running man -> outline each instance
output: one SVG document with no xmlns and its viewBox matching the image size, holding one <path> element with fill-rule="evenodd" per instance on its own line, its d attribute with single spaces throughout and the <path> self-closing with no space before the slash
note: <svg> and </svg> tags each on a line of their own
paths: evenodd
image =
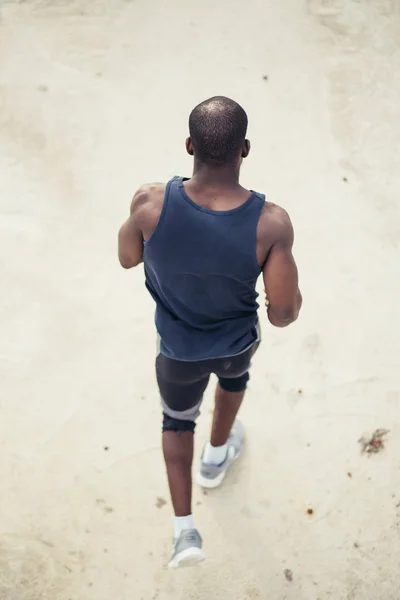
<svg viewBox="0 0 400 600">
<path fill-rule="evenodd" d="M 132 199 L 129 217 L 119 231 L 119 261 L 126 270 L 144 262 L 146 286 L 156 303 L 156 326 L 159 338 L 159 351 L 156 361 L 156 372 L 163 408 L 163 450 L 174 513 L 174 547 L 169 566 L 175 567 L 203 560 L 202 539 L 196 528 L 192 514 L 192 466 L 195 423 L 211 373 L 218 377 L 210 441 L 205 445 L 196 482 L 205 488 L 215 488 L 221 484 L 229 467 L 239 455 L 244 441 L 243 425 L 236 418 L 243 399 L 249 376 L 250 361 L 260 343 L 256 282 L 261 272 L 264 280 L 268 318 L 274 326 L 285 327 L 297 319 L 302 302 L 298 284 L 297 268 L 292 253 L 294 231 L 287 213 L 281 207 L 265 201 L 265 195 L 243 188 L 238 182 L 242 160 L 250 153 L 250 143 L 246 138 L 248 119 L 243 107 L 227 97 L 213 97 L 196 106 L 189 117 L 190 136 L 186 141 L 186 151 L 195 158 L 192 179 L 176 177 L 166 184 L 157 183 L 141 186 Z"/>
</svg>

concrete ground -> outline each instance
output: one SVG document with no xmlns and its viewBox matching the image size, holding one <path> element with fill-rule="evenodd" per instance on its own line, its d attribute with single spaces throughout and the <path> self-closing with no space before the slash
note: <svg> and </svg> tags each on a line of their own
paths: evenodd
<svg viewBox="0 0 400 600">
<path fill-rule="evenodd" d="M 0 246 L 1 257 L 0 336 L 0 600 L 250 600 L 396 600 L 400 599 L 399 536 L 400 531 L 399 210 L 400 0 L 247 0 L 170 0 L 19 0 L 2 0 L 0 7 Z M 153 369 L 155 342 L 152 302 L 143 285 L 143 269 L 126 273 L 117 264 L 115 234 L 127 214 L 132 193 L 141 183 L 190 173 L 191 162 L 184 149 L 188 113 L 196 103 L 214 94 L 233 96 L 248 110 L 253 151 L 244 167 L 242 182 L 288 208 L 294 223 L 304 305 L 300 321 L 285 331 L 272 328 L 261 310 L 264 343 L 254 363 L 252 381 L 242 415 L 248 434 L 247 450 L 221 489 L 207 495 L 195 490 L 195 519 L 204 538 L 208 560 L 198 569 L 170 573 L 165 566 L 170 551 L 172 519 L 160 449 L 160 409 Z M 389 429 L 383 450 L 375 454 L 361 453 L 360 437 L 379 428 Z M 213 389 L 209 389 L 197 433 L 197 456 L 208 434 Z"/>
</svg>

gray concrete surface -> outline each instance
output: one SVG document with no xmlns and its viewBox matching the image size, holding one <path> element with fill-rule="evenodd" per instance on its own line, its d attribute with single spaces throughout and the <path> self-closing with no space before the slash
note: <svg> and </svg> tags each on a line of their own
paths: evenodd
<svg viewBox="0 0 400 600">
<path fill-rule="evenodd" d="M 1 260 L 0 339 L 0 600 L 246 600 L 396 600 L 400 599 L 399 536 L 400 528 L 399 215 L 400 0 L 293 0 L 205 1 L 119 0 L 2 0 L 0 4 L 0 241 Z M 170 549 L 171 515 L 160 449 L 160 416 L 153 367 L 155 340 L 152 303 L 144 288 L 142 269 L 130 274 L 118 269 L 115 237 L 135 189 L 144 182 L 190 173 L 190 159 L 184 153 L 187 115 L 196 102 L 216 93 L 232 96 L 249 112 L 253 151 L 243 169 L 243 182 L 289 209 L 297 231 L 296 250 L 305 305 L 299 323 L 286 330 L 274 330 L 262 314 L 264 344 L 255 361 L 250 389 L 242 415 L 248 431 L 248 448 L 221 490 L 205 495 L 195 490 L 196 521 L 203 535 L 208 559 L 200 569 L 172 573 L 164 568 Z M 385 450 L 371 457 L 360 454 L 359 437 L 380 427 L 390 429 Z M 197 455 L 208 433 L 213 392 L 209 389 L 198 431 Z"/>
</svg>

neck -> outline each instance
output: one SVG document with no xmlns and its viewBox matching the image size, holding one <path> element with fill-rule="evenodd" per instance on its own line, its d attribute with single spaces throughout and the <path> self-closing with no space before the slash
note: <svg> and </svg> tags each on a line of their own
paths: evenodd
<svg viewBox="0 0 400 600">
<path fill-rule="evenodd" d="M 192 180 L 201 185 L 206 185 L 230 187 L 237 187 L 239 184 L 239 180 L 240 166 L 231 164 L 217 165 L 217 166 L 206 164 L 199 162 L 195 159 Z"/>
</svg>

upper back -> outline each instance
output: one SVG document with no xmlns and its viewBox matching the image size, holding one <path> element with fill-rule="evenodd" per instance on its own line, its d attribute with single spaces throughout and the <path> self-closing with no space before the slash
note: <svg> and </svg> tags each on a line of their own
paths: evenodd
<svg viewBox="0 0 400 600">
<path fill-rule="evenodd" d="M 145 242 L 152 236 L 158 224 L 165 205 L 167 187 L 171 185 L 177 185 L 181 195 L 192 204 L 197 204 L 199 209 L 206 209 L 216 216 L 221 215 L 230 210 L 238 208 L 249 200 L 251 192 L 242 188 L 239 194 L 228 193 L 217 199 L 210 194 L 206 195 L 200 191 L 190 187 L 189 183 L 181 178 L 175 178 L 167 184 L 163 183 L 144 184 L 137 193 L 134 200 L 135 204 L 134 208 Z M 282 220 L 287 219 L 287 214 L 281 207 L 270 202 L 263 201 L 256 229 L 256 244 L 255 251 L 258 264 L 262 268 L 273 244 L 279 242 Z M 260 198 L 266 198 L 261 194 L 256 194 Z"/>
<path fill-rule="evenodd" d="M 164 263 L 173 259 L 173 264 L 165 264 L 165 269 L 176 270 L 181 263 L 194 271 L 216 271 L 226 274 L 230 273 L 247 277 L 256 276 L 260 270 L 256 253 L 256 235 L 259 218 L 265 203 L 265 197 L 255 192 L 248 193 L 248 197 L 232 208 L 216 210 L 194 201 L 187 193 L 182 178 L 175 178 L 166 185 L 163 203 L 160 203 L 160 190 L 156 199 L 149 204 L 146 221 L 147 231 L 143 230 L 145 242 L 145 257 Z M 232 206 L 227 202 L 224 206 Z"/>
</svg>

